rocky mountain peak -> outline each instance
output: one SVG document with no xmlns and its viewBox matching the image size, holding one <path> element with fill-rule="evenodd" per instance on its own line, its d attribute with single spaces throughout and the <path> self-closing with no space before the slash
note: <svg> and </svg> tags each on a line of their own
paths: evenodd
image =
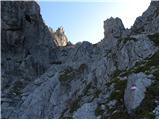
<svg viewBox="0 0 160 120">
<path fill-rule="evenodd" d="M 158 2 L 151 2 L 150 6 L 142 16 L 136 19 L 135 23 L 131 29 L 125 29 L 121 19 L 112 17 L 104 21 L 104 30 L 105 38 L 100 42 L 94 45 L 86 41 L 73 44 L 69 43 L 62 26 L 55 31 L 45 25 L 40 14 L 40 9 L 37 3 L 33 1 L 24 2 L 14 1 L 1 1 L 2 9 L 2 29 L 1 27 L 2 35 L 1 42 L 2 46 L 1 65 L 1 81 L 2 85 L 1 104 L 1 114 L 2 118 L 24 118 L 28 119 L 33 118 L 37 119 L 46 118 L 74 118 L 79 119 L 83 118 L 88 119 L 104 118 L 106 119 L 111 118 L 116 119 L 123 118 L 158 118 L 159 112 L 159 39 L 158 26 L 159 22 L 158 15 Z M 143 26 L 143 31 L 139 30 Z"/>
<path fill-rule="evenodd" d="M 159 23 L 158 25 L 159 21 L 159 1 L 151 1 L 150 5 L 146 11 L 141 15 L 143 16 L 137 17 L 137 18 L 134 23 L 134 24 L 131 29 L 133 34 L 138 34 L 142 32 L 145 33 L 150 33 L 159 32 Z"/>
<path fill-rule="evenodd" d="M 104 22 L 104 34 L 105 38 L 112 36 L 115 37 L 119 37 L 123 34 L 122 33 L 125 29 L 121 19 L 117 17 L 115 18 L 112 17 L 110 18 L 105 21 Z"/>
<path fill-rule="evenodd" d="M 50 31 L 52 35 L 54 42 L 57 46 L 66 46 L 68 42 L 67 36 L 65 34 L 64 28 L 62 26 L 60 27 L 55 31 L 53 31 L 50 27 Z"/>
<path fill-rule="evenodd" d="M 60 27 L 55 31 L 60 34 L 64 34 L 64 32 L 65 32 L 63 27 L 62 26 Z"/>
</svg>

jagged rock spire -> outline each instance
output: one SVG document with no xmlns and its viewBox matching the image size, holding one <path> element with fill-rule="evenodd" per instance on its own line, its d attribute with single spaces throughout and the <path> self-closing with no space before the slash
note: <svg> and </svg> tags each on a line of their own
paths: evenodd
<svg viewBox="0 0 160 120">
<path fill-rule="evenodd" d="M 120 18 L 117 17 L 115 18 L 112 17 L 110 18 L 105 21 L 104 22 L 104 34 L 105 38 L 106 38 L 110 36 L 116 37 L 120 37 L 122 33 L 125 29 L 123 24 Z"/>
<path fill-rule="evenodd" d="M 56 31 L 55 33 L 54 31 L 50 29 L 50 31 L 53 37 L 54 41 L 54 43 L 58 46 L 66 46 L 68 42 L 67 35 L 66 37 L 64 29 L 61 25 Z"/>
</svg>

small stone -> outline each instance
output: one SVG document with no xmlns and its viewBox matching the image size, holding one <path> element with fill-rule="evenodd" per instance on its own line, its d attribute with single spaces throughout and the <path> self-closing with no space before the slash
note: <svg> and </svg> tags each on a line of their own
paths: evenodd
<svg viewBox="0 0 160 120">
<path fill-rule="evenodd" d="M 107 109 L 106 108 L 106 107 L 103 103 L 101 106 L 102 111 L 103 110 Z"/>
</svg>

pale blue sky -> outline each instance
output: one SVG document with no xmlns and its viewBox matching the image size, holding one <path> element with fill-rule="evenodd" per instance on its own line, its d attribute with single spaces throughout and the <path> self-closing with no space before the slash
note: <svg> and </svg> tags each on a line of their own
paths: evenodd
<svg viewBox="0 0 160 120">
<path fill-rule="evenodd" d="M 76 2 L 52 1 L 40 1 L 38 2 L 40 6 L 41 10 L 41 14 L 46 24 L 54 29 L 55 31 L 58 27 L 63 26 L 66 34 L 70 42 L 74 43 L 82 41 L 88 41 L 92 43 L 96 43 L 100 41 L 104 37 L 103 32 L 104 32 L 103 25 L 104 20 L 105 20 L 111 17 L 119 17 L 122 19 L 123 23 L 126 28 L 130 28 L 133 24 L 137 16 L 140 16 L 148 7 L 150 3 L 150 0 L 104 0 L 106 1 L 96 2 Z"/>
</svg>

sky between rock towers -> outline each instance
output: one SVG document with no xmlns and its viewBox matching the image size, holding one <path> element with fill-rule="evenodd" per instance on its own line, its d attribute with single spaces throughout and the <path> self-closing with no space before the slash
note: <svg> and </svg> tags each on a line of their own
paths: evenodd
<svg viewBox="0 0 160 120">
<path fill-rule="evenodd" d="M 150 0 L 59 0 L 45 1 L 41 0 L 43 1 L 37 1 L 40 6 L 41 10 L 41 14 L 46 24 L 51 27 L 55 30 L 59 27 L 62 26 L 64 27 L 65 33 L 67 36 L 69 41 L 73 43 L 75 43 L 83 41 L 88 41 L 92 43 L 96 43 L 103 39 L 104 35 L 104 31 L 103 27 L 104 21 L 112 16 L 113 17 L 120 17 L 125 27 L 126 28 L 130 28 L 133 24 L 135 20 L 138 16 L 141 16 L 143 12 L 147 9 L 150 3 Z"/>
</svg>

